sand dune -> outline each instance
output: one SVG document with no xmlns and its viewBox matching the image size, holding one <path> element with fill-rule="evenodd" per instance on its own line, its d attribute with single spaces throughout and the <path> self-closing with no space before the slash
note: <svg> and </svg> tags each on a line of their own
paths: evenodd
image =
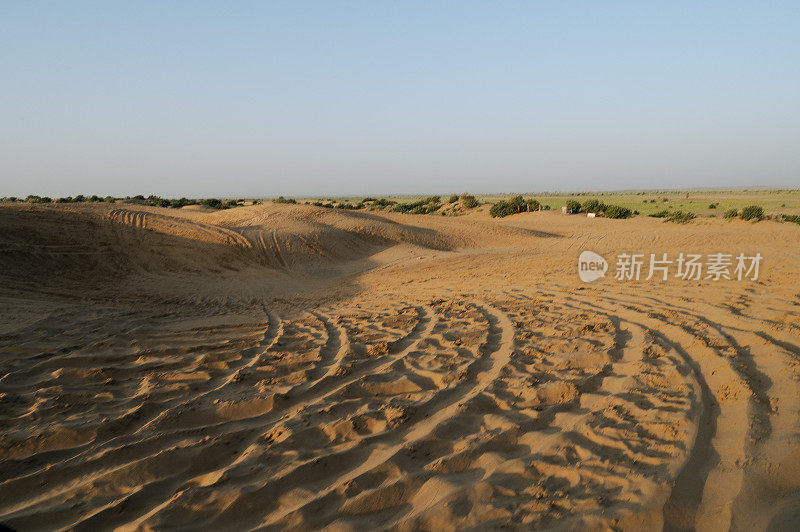
<svg viewBox="0 0 800 532">
<path fill-rule="evenodd" d="M 81 529 L 495 529 L 796 529 L 800 520 L 800 227 L 789 224 L 710 220 L 675 226 L 654 219 L 608 220 L 536 212 L 493 221 L 483 213 L 454 217 L 372 214 L 290 205 L 263 205 L 220 211 L 75 204 L 0 207 L 0 523 L 18 530 Z M 758 281 L 646 281 L 581 283 L 576 274 L 577 255 L 587 248 L 609 258 L 619 253 L 762 253 L 765 261 Z"/>
</svg>

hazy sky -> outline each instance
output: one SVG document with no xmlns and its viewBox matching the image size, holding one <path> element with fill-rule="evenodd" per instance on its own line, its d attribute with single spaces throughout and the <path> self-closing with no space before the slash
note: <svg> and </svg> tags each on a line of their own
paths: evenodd
<svg viewBox="0 0 800 532">
<path fill-rule="evenodd" d="M 190 196 L 247 196 L 478 192 L 730 186 L 800 186 L 800 2 L 596 2 L 400 1 L 164 2 L 47 2 L 1 0 L 0 5 L 0 196 L 36 194 L 55 196 L 82 194 Z"/>
</svg>

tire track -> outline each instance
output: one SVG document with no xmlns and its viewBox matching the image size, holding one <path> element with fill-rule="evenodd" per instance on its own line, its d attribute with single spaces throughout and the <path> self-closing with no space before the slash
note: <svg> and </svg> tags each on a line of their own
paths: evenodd
<svg viewBox="0 0 800 532">
<path fill-rule="evenodd" d="M 677 352 L 692 369 L 694 376 L 702 391 L 696 434 L 692 440 L 691 451 L 679 474 L 663 509 L 665 530 L 688 530 L 713 526 L 718 527 L 721 521 L 730 524 L 732 519 L 732 503 L 743 482 L 742 471 L 733 465 L 744 459 L 743 446 L 747 428 L 741 426 L 741 419 L 748 419 L 747 406 L 740 398 L 727 397 L 721 402 L 712 389 L 721 389 L 729 383 L 739 382 L 738 377 L 725 361 L 721 360 L 713 349 L 702 343 L 689 332 L 676 325 L 657 311 L 642 309 L 609 309 L 607 305 L 593 300 L 591 304 L 618 313 L 627 320 L 649 328 L 667 345 Z M 697 357 L 690 355 L 683 345 L 692 346 L 707 354 Z M 588 304 L 581 296 L 572 295 L 568 298 Z M 710 383 L 707 375 L 714 379 Z"/>
<path fill-rule="evenodd" d="M 282 508 L 268 515 L 256 526 L 261 527 L 276 526 L 290 514 L 300 511 L 332 493 L 343 485 L 372 470 L 391 459 L 400 452 L 424 440 L 441 424 L 453 417 L 456 405 L 466 403 L 484 391 L 493 382 L 497 380 L 502 369 L 509 363 L 513 347 L 514 327 L 507 315 L 501 311 L 483 302 L 474 306 L 483 313 L 489 323 L 486 341 L 481 347 L 476 360 L 469 366 L 468 371 L 472 377 L 470 387 L 461 393 L 456 390 L 445 390 L 423 405 L 422 409 L 435 411 L 433 415 L 423 418 L 399 435 L 393 434 L 393 438 L 401 441 L 378 449 L 369 454 L 369 459 L 346 471 L 339 471 L 338 480 L 313 494 L 310 498 L 296 502 L 287 508 Z M 312 462 L 293 468 L 272 482 L 285 486 L 291 484 L 290 479 L 305 477 L 307 472 L 305 468 L 315 469 L 316 464 Z M 345 464 L 354 462 L 358 450 L 350 450 L 341 453 L 349 456 L 338 456 L 336 461 Z M 376 438 L 367 437 L 366 442 Z"/>
<path fill-rule="evenodd" d="M 303 393 L 298 394 L 298 397 L 311 396 L 284 406 L 278 413 L 271 413 L 251 419 L 246 420 L 246 425 L 232 432 L 227 432 L 229 437 L 233 437 L 241 441 L 240 447 L 244 449 L 253 447 L 262 435 L 265 428 L 282 419 L 293 418 L 306 409 L 327 399 L 332 395 L 368 374 L 381 372 L 416 349 L 417 345 L 429 335 L 436 322 L 434 315 L 429 309 L 418 307 L 419 321 L 408 335 L 394 342 L 394 355 L 379 365 L 370 365 L 356 374 L 347 376 L 343 381 L 332 383 L 320 380 L 316 389 L 310 389 Z M 208 474 L 212 470 L 216 479 L 203 487 L 209 490 L 215 489 L 219 481 L 225 478 L 225 474 L 243 459 L 238 453 L 234 453 L 235 458 L 224 465 L 216 464 L 198 471 L 196 475 Z M 284 485 L 279 489 L 285 489 Z M 149 513 L 154 509 L 148 509 Z"/>
</svg>

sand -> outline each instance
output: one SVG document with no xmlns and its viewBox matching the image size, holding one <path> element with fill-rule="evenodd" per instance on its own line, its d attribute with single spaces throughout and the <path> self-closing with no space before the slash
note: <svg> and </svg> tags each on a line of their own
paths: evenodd
<svg viewBox="0 0 800 532">
<path fill-rule="evenodd" d="M 544 212 L 493 220 L 483 211 L 459 217 L 364 213 L 293 205 L 261 205 L 221 211 L 149 208 L 123 204 L 11 205 L 0 206 L 0 521 L 12 529 L 326 529 L 451 529 L 792 530 L 800 525 L 800 226 L 703 219 L 681 226 L 649 218 L 606 220 Z M 588 248 L 613 262 L 617 253 L 762 253 L 759 280 L 613 280 L 612 275 L 588 285 L 577 279 L 577 255 Z"/>
</svg>

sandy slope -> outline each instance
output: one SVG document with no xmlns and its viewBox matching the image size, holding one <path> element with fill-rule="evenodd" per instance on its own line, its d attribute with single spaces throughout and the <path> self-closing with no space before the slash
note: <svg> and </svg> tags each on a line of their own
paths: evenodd
<svg viewBox="0 0 800 532">
<path fill-rule="evenodd" d="M 682 227 L 647 218 L 619 221 L 534 213 L 494 221 L 480 213 L 457 218 L 344 212 L 301 206 L 256 206 L 216 212 L 99 205 L 9 206 L 0 209 L 0 524 L 23 530 L 72 528 L 169 529 L 417 529 L 556 528 L 573 529 L 794 529 L 800 522 L 800 226 L 703 220 Z M 617 253 L 761 253 L 765 257 L 759 281 L 601 281 L 585 286 L 576 277 L 577 255 L 587 248 L 612 259 Z"/>
</svg>

